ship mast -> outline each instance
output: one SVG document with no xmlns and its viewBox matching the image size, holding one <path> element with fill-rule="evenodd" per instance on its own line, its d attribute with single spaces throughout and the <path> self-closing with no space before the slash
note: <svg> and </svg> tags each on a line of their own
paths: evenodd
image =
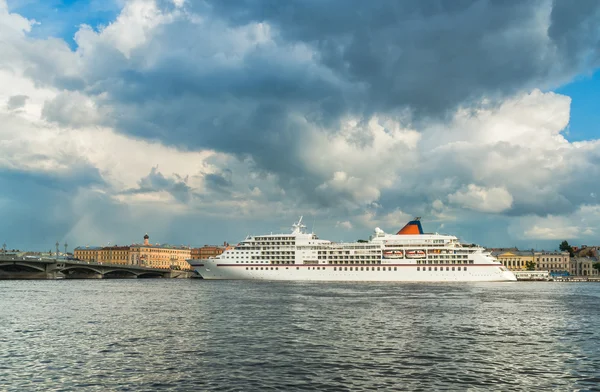
<svg viewBox="0 0 600 392">
<path fill-rule="evenodd" d="M 302 233 L 302 229 L 306 228 L 306 226 L 302 224 L 302 220 L 303 216 L 300 216 L 300 218 L 298 222 L 293 224 L 292 227 L 292 234 L 298 234 Z"/>
</svg>

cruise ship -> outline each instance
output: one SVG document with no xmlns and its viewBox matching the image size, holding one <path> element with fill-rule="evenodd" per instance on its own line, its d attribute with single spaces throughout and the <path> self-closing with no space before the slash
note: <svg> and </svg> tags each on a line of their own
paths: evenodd
<svg viewBox="0 0 600 392">
<path fill-rule="evenodd" d="M 307 233 L 301 217 L 293 226 L 290 234 L 271 234 L 248 237 L 237 245 L 229 247 L 220 255 L 213 258 L 188 261 L 204 279 L 286 280 L 305 281 L 386 281 L 409 282 L 466 282 L 489 281 L 516 281 L 515 276 L 482 247 L 462 244 L 455 236 L 423 232 L 419 217 L 412 220 L 395 234 L 388 234 L 377 227 L 368 241 L 341 243 L 320 239 L 313 233 Z"/>
</svg>

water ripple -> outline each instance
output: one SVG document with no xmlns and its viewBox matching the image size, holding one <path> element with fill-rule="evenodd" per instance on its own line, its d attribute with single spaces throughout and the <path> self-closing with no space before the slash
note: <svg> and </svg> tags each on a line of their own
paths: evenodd
<svg viewBox="0 0 600 392">
<path fill-rule="evenodd" d="M 437 390 L 594 390 L 599 382 L 600 354 L 597 301 L 600 296 L 600 285 L 544 283 L 446 285 L 438 284 L 227 282 L 180 280 L 110 280 L 104 281 L 0 281 L 0 386 L 10 391 L 38 390 L 45 391 L 85 390 L 90 391 L 193 391 L 197 390 L 236 391 L 324 390 L 333 391 L 406 390 L 424 391 Z"/>
</svg>

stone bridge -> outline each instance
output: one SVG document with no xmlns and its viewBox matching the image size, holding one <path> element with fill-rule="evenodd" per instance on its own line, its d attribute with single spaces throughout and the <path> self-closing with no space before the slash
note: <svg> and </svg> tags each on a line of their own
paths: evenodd
<svg viewBox="0 0 600 392">
<path fill-rule="evenodd" d="M 74 260 L 67 260 L 47 258 L 25 257 L 0 256 L 0 279 L 54 279 L 58 278 L 73 279 L 143 278 L 189 278 L 194 274 L 189 271 L 153 268 L 134 265 L 112 264 L 89 262 Z"/>
</svg>

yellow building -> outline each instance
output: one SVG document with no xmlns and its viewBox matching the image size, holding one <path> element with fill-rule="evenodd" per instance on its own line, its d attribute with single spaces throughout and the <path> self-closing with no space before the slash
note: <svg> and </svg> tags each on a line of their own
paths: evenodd
<svg viewBox="0 0 600 392">
<path fill-rule="evenodd" d="M 140 265 L 155 268 L 161 268 L 170 269 L 191 270 L 191 267 L 187 261 L 191 256 L 191 249 L 188 247 L 181 247 L 164 244 L 160 245 L 158 244 L 154 245 L 150 244 L 147 233 L 144 237 L 144 243 L 131 245 L 129 253 L 129 260 L 130 264 Z"/>
<path fill-rule="evenodd" d="M 502 253 L 494 254 L 495 257 L 507 268 L 512 271 L 518 271 L 527 270 L 527 262 L 534 262 L 534 252 L 508 251 Z M 539 269 L 537 264 L 535 269 Z"/>
<path fill-rule="evenodd" d="M 76 247 L 74 250 L 74 257 L 77 259 L 90 262 L 99 262 L 99 254 L 102 248 L 94 246 L 90 247 L 89 245 L 85 247 Z"/>
<path fill-rule="evenodd" d="M 195 248 L 191 249 L 191 259 L 206 259 L 217 256 L 223 253 L 227 245 L 225 243 L 223 247 L 217 246 L 212 246 L 206 245 L 201 248 Z"/>
<path fill-rule="evenodd" d="M 98 255 L 98 262 L 102 263 L 111 264 L 128 264 L 130 259 L 129 255 L 130 251 L 130 246 L 113 246 L 111 247 L 104 247 L 99 250 Z"/>
</svg>

